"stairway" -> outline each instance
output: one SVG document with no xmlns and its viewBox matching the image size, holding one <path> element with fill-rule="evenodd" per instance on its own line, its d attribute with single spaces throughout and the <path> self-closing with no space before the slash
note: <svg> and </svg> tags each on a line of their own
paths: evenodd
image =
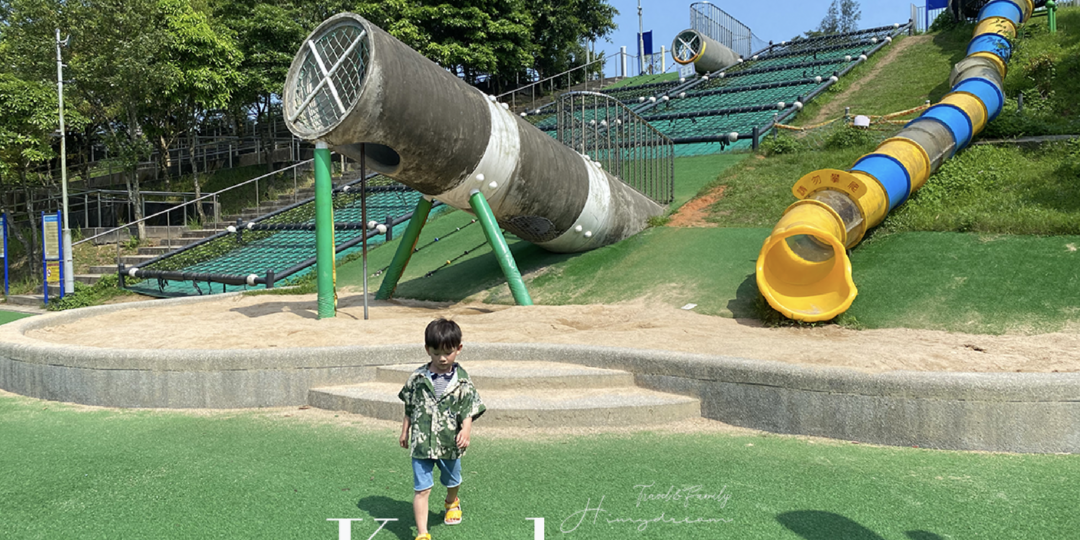
<svg viewBox="0 0 1080 540">
<path fill-rule="evenodd" d="M 700 401 L 695 398 L 652 391 L 634 386 L 633 373 L 563 363 L 512 361 L 475 361 L 462 364 L 475 384 L 488 410 L 480 421 L 487 427 L 593 427 L 653 425 L 700 417 Z M 357 384 L 317 388 L 309 390 L 308 403 L 315 407 L 358 414 L 379 419 L 401 421 L 405 410 L 397 395 L 409 376 L 421 363 L 377 367 L 374 381 Z"/>
</svg>

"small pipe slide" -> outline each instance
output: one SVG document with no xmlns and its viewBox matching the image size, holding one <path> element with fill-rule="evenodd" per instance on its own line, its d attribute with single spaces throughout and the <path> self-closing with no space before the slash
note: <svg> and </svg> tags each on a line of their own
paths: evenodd
<svg viewBox="0 0 1080 540">
<path fill-rule="evenodd" d="M 858 244 L 869 229 L 881 223 L 888 213 L 921 187 L 944 161 L 969 145 L 973 138 L 1000 114 L 1004 103 L 1003 84 L 1017 26 L 1029 20 L 1034 8 L 1033 0 L 993 0 L 981 9 L 974 35 L 968 46 L 966 58 L 954 66 L 950 79 L 951 92 L 871 153 L 861 157 L 849 170 L 819 170 L 803 176 L 791 189 L 799 201 L 789 206 L 764 244 L 756 264 L 757 286 L 771 306 L 788 318 L 809 322 L 829 320 L 848 310 L 857 294 L 847 250 Z"/>
</svg>

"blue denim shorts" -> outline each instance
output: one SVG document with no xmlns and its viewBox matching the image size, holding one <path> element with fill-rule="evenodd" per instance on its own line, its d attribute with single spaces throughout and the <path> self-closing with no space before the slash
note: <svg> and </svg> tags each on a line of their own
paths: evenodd
<svg viewBox="0 0 1080 540">
<path fill-rule="evenodd" d="M 434 484 L 433 472 L 436 464 L 440 470 L 440 481 L 444 486 L 451 488 L 460 485 L 462 481 L 461 474 L 460 459 L 445 460 L 423 459 L 413 458 L 412 463 L 414 478 L 414 491 L 423 491 L 432 488 Z"/>
</svg>

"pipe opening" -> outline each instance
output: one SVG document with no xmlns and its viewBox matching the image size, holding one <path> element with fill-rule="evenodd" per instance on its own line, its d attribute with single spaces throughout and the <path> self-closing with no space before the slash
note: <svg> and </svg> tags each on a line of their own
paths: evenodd
<svg viewBox="0 0 1080 540">
<path fill-rule="evenodd" d="M 358 99 L 366 74 L 370 59 L 370 40 L 366 30 L 359 21 L 347 18 L 336 23 L 330 24 L 304 42 L 302 52 L 294 63 L 287 81 L 284 107 L 290 128 L 300 135 L 310 139 L 335 127 L 347 114 Z"/>
<path fill-rule="evenodd" d="M 375 172 L 389 176 L 393 176 L 401 170 L 401 156 L 397 151 L 388 146 L 375 143 L 354 143 L 354 144 L 334 146 L 333 150 L 348 157 L 358 163 L 361 159 L 361 148 L 364 148 L 366 167 Z"/>
<path fill-rule="evenodd" d="M 785 238 L 785 241 L 794 254 L 806 261 L 818 263 L 827 261 L 833 258 L 835 254 L 832 246 L 812 235 L 799 234 Z"/>
</svg>

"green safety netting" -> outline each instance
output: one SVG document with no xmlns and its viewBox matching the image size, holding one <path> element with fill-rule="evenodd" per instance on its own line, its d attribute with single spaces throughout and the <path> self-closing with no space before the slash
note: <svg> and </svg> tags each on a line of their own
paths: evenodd
<svg viewBox="0 0 1080 540">
<path fill-rule="evenodd" d="M 315 256 L 315 231 L 258 231 L 244 230 L 240 233 L 226 233 L 191 249 L 165 256 L 139 269 L 164 270 L 246 276 L 253 273 L 263 278 L 269 269 L 278 275 Z M 389 218 L 398 218 L 412 211 L 421 196 L 418 192 L 379 175 L 369 180 L 367 199 L 368 220 L 383 223 Z M 149 278 L 128 284 L 129 290 L 153 296 L 182 296 L 217 293 L 260 288 L 264 285 L 243 286 L 193 281 L 163 280 Z M 334 191 L 334 219 L 336 223 L 361 223 L 361 196 L 358 183 L 354 183 L 350 191 Z M 256 220 L 260 224 L 314 224 L 315 206 L 312 199 L 269 217 Z M 339 246 L 362 235 L 363 230 L 336 230 L 335 245 Z M 368 239 L 369 248 L 386 241 L 383 234 Z M 404 221 L 392 229 L 392 235 L 402 234 L 408 222 Z M 362 249 L 359 245 L 336 254 L 340 258 Z M 297 278 L 315 269 L 313 264 L 289 277 Z"/>
<path fill-rule="evenodd" d="M 847 33 L 799 39 L 770 46 L 738 64 L 705 77 L 659 81 L 651 80 L 644 84 L 620 86 L 602 91 L 629 106 L 678 144 L 676 155 L 698 155 L 745 148 L 753 144 L 744 137 L 750 136 L 755 128 L 764 128 L 797 101 L 805 102 L 810 94 L 829 83 L 829 79 L 852 66 L 900 30 L 899 24 Z M 554 103 L 527 114 L 526 119 L 539 128 L 553 134 L 558 127 Z M 745 138 L 736 142 L 701 142 L 703 138 L 719 138 L 734 132 Z"/>
</svg>

